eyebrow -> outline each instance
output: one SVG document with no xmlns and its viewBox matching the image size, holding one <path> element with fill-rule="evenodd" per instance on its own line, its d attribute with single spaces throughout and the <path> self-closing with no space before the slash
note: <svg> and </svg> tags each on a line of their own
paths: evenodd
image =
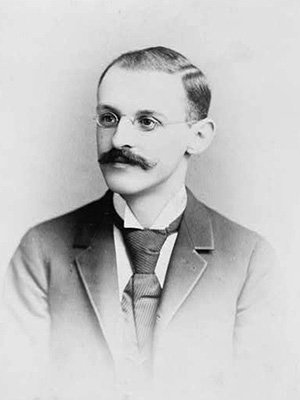
<svg viewBox="0 0 300 400">
<path fill-rule="evenodd" d="M 148 116 L 154 116 L 152 115 L 161 117 L 163 118 L 166 119 L 168 118 L 163 114 L 159 112 L 154 110 L 150 110 L 144 109 L 145 110 L 140 110 L 136 112 L 137 116 L 145 115 Z"/>
<path fill-rule="evenodd" d="M 147 116 L 152 116 L 154 115 L 159 116 L 167 120 L 167 116 L 157 111 L 148 109 L 141 109 L 143 110 L 139 110 L 136 112 L 136 116 L 146 115 Z M 122 115 L 121 111 L 116 107 L 110 105 L 104 104 L 98 104 L 97 109 L 96 107 L 97 111 L 99 111 L 105 109 L 120 114 L 118 115 Z"/>
<path fill-rule="evenodd" d="M 115 107 L 109 105 L 103 104 L 98 104 L 96 108 L 97 111 L 103 110 L 104 109 L 109 110 L 113 112 L 117 112 L 115 113 L 121 114 L 120 110 L 119 110 Z"/>
</svg>

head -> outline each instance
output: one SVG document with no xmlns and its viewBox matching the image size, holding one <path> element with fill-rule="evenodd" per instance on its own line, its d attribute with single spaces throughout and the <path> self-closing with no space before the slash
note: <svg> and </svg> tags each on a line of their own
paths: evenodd
<svg viewBox="0 0 300 400">
<path fill-rule="evenodd" d="M 204 74 L 183 56 L 173 50 L 162 47 L 153 47 L 123 54 L 109 64 L 99 79 L 97 98 L 97 113 L 98 117 L 97 132 L 98 158 L 106 182 L 110 189 L 125 196 L 161 190 L 172 192 L 184 184 L 189 159 L 192 155 L 200 153 L 206 149 L 213 138 L 214 124 L 208 117 L 211 94 Z"/>
</svg>

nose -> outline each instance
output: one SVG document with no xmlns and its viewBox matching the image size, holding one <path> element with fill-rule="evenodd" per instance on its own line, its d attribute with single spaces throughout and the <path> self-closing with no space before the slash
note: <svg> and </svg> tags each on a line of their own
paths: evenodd
<svg viewBox="0 0 300 400">
<path fill-rule="evenodd" d="M 122 116 L 112 138 L 112 145 L 116 148 L 121 148 L 125 146 L 128 147 L 133 147 L 135 138 L 135 130 L 133 125 L 130 119 Z"/>
</svg>

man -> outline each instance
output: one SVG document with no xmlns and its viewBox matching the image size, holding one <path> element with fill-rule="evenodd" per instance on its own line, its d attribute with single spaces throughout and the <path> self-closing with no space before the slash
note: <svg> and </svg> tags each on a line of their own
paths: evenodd
<svg viewBox="0 0 300 400">
<path fill-rule="evenodd" d="M 125 398 L 142 399 L 155 396 L 190 399 L 234 398 L 238 390 L 234 378 L 245 384 L 244 377 L 251 375 L 251 396 L 256 395 L 263 381 L 277 376 L 273 357 L 279 323 L 278 288 L 276 281 L 276 263 L 269 245 L 256 234 L 230 221 L 198 201 L 184 185 L 190 156 L 204 152 L 214 137 L 214 122 L 208 117 L 210 91 L 203 73 L 178 52 L 162 47 L 154 47 L 123 54 L 109 65 L 100 78 L 97 99 L 97 143 L 99 164 L 109 190 L 103 198 L 79 209 L 33 228 L 24 236 L 8 270 L 5 295 L 19 352 L 26 352 L 20 374 L 27 372 L 26 382 L 34 384 L 37 374 L 44 387 L 39 389 L 47 399 L 88 399 Z M 274 392 L 264 392 L 264 398 L 274 398 Z"/>
</svg>

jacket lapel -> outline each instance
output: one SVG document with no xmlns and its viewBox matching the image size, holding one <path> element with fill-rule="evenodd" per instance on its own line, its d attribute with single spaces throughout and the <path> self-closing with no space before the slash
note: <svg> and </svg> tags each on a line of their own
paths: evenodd
<svg viewBox="0 0 300 400">
<path fill-rule="evenodd" d="M 206 253 L 210 252 L 214 247 L 212 227 L 208 211 L 204 205 L 197 201 L 188 189 L 188 200 L 179 231 L 168 268 L 161 299 L 157 314 L 158 314 L 158 320 L 155 331 L 155 338 L 168 325 L 181 306 L 190 294 L 207 267 Z"/>
<path fill-rule="evenodd" d="M 113 234 L 113 226 L 110 215 L 110 209 L 111 194 L 109 193 L 99 202 L 99 206 L 90 213 L 89 218 L 86 218 L 80 226 L 77 236 L 75 240 L 74 247 L 85 249 L 75 258 L 79 274 L 91 305 L 96 315 L 99 324 L 113 359 L 119 351 L 120 341 L 121 308 L 119 298 L 117 272 L 114 241 Z"/>
<path fill-rule="evenodd" d="M 120 351 L 121 341 L 122 312 L 119 297 L 117 272 L 113 232 L 113 226 L 111 218 L 112 193 L 108 192 L 89 212 L 80 223 L 78 233 L 74 242 L 74 247 L 81 250 L 76 259 L 78 272 L 107 344 L 114 360 Z M 188 200 L 169 265 L 158 310 L 158 322 L 155 329 L 155 338 L 157 338 L 162 330 L 166 328 L 183 303 L 188 297 L 203 274 L 207 266 L 207 253 L 214 249 L 212 226 L 207 208 L 195 199 L 188 189 Z"/>
</svg>

